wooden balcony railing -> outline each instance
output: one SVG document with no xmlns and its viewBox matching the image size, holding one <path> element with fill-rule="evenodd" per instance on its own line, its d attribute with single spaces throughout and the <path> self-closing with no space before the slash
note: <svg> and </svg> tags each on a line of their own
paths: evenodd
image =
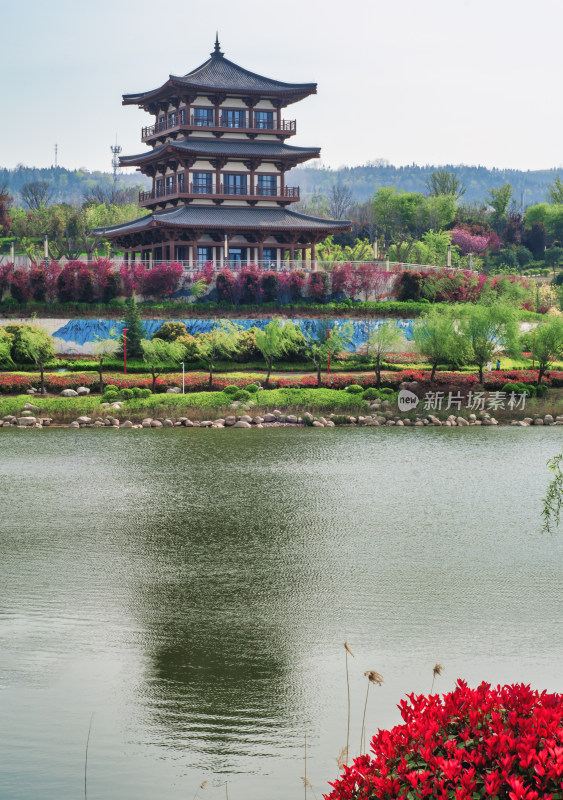
<svg viewBox="0 0 563 800">
<path fill-rule="evenodd" d="M 283 191 L 276 188 L 256 186 L 251 187 L 230 185 L 222 183 L 217 187 L 207 184 L 200 184 L 192 182 L 185 184 L 175 180 L 160 188 L 149 191 L 139 191 L 139 205 L 152 204 L 159 201 L 165 202 L 172 199 L 192 199 L 196 198 L 211 199 L 235 199 L 255 200 L 259 198 L 266 198 L 278 201 L 294 202 L 300 200 L 300 187 L 284 187 Z"/>
<path fill-rule="evenodd" d="M 296 120 L 281 120 L 279 126 L 276 119 L 271 121 L 255 120 L 250 125 L 250 121 L 247 117 L 241 124 L 221 116 L 219 120 L 219 125 L 215 125 L 215 118 L 211 121 L 197 117 L 192 114 L 191 116 L 176 113 L 168 115 L 166 119 L 158 122 L 151 126 L 142 127 L 142 140 L 146 141 L 156 136 L 177 131 L 205 129 L 207 131 L 224 133 L 229 130 L 239 132 L 256 134 L 262 132 L 277 135 L 289 136 L 296 134 Z"/>
</svg>

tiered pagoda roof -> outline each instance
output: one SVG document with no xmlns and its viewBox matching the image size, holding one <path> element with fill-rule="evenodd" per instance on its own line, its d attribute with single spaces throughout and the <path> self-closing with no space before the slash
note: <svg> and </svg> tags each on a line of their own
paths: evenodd
<svg viewBox="0 0 563 800">
<path fill-rule="evenodd" d="M 134 221 L 106 228 L 105 232 L 113 236 L 134 232 L 138 232 L 157 227 L 178 227 L 217 228 L 221 230 L 285 230 L 289 228 L 305 231 L 315 230 L 321 231 L 325 236 L 339 232 L 350 225 L 346 222 L 314 217 L 290 210 L 286 208 L 231 206 L 203 206 L 191 205 L 152 213 Z"/>
<path fill-rule="evenodd" d="M 312 158 L 318 158 L 320 154 L 320 148 L 291 146 L 278 141 L 250 140 L 202 139 L 189 138 L 171 141 L 165 143 L 149 151 L 135 155 L 121 157 L 120 162 L 121 166 L 130 166 L 143 165 L 173 154 L 206 158 L 224 156 L 244 158 L 258 157 L 263 160 L 272 159 L 290 161 L 292 166 Z"/>
<path fill-rule="evenodd" d="M 150 106 L 165 96 L 170 97 L 176 89 L 180 95 L 193 92 L 221 91 L 227 94 L 249 93 L 267 97 L 273 96 L 281 100 L 283 106 L 296 102 L 316 92 L 317 87 L 316 83 L 293 84 L 274 80 L 245 69 L 226 58 L 220 49 L 218 39 L 216 39 L 214 50 L 206 61 L 195 69 L 183 76 L 170 75 L 168 80 L 156 89 L 140 93 L 123 95 L 123 105 L 140 105 L 150 110 Z"/>
</svg>

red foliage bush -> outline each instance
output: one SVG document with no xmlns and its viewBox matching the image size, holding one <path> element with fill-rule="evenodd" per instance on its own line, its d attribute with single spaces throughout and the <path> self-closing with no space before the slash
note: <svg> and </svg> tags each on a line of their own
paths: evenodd
<svg viewBox="0 0 563 800">
<path fill-rule="evenodd" d="M 182 264 L 176 262 L 170 263 L 162 263 L 154 266 L 150 269 L 146 271 L 144 278 L 144 293 L 153 297 L 159 299 L 172 295 L 178 289 L 183 272 Z"/>
<path fill-rule="evenodd" d="M 256 265 L 249 265 L 242 268 L 238 277 L 238 284 L 241 302 L 247 304 L 257 303 L 259 301 L 261 292 L 261 272 Z"/>
<path fill-rule="evenodd" d="M 459 680 L 454 691 L 443 695 L 410 695 L 398 705 L 404 722 L 390 730 L 379 731 L 371 742 L 372 755 L 359 756 L 333 785 L 333 791 L 324 797 L 328 800 L 389 800 L 397 798 L 437 798 L 441 800 L 477 800 L 488 798 L 503 800 L 554 800 L 561 797 L 563 774 L 563 695 L 535 691 L 521 684 L 492 688 L 487 682 L 472 690 L 464 681 Z"/>
<path fill-rule="evenodd" d="M 232 270 L 225 268 L 217 274 L 216 284 L 218 300 L 224 302 L 233 303 L 236 301 L 237 289 L 237 280 Z"/>
<path fill-rule="evenodd" d="M 325 302 L 327 297 L 329 285 L 329 275 L 324 272 L 311 272 L 309 276 L 309 292 L 314 299 L 319 302 Z"/>
</svg>

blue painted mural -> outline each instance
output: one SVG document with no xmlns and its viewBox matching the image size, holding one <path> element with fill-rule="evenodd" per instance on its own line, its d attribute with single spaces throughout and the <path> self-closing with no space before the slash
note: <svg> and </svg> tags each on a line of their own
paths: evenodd
<svg viewBox="0 0 563 800">
<path fill-rule="evenodd" d="M 67 342 L 73 342 L 81 346 L 99 339 L 119 337 L 123 328 L 122 320 L 112 319 L 73 319 L 54 332 L 54 336 Z M 194 318 L 177 320 L 144 319 L 143 326 L 147 337 L 151 336 L 167 321 L 179 321 L 185 323 L 188 333 L 192 335 L 208 332 L 216 322 L 211 319 L 203 319 Z M 334 319 L 335 323 L 353 322 L 354 332 L 351 350 L 361 349 L 365 344 L 368 338 L 384 321 L 383 319 L 355 319 L 351 320 L 341 319 Z M 302 329 L 305 334 L 315 335 L 319 324 L 319 319 L 296 319 L 291 320 Z M 233 320 L 244 329 L 255 327 L 262 329 L 267 325 L 269 319 L 238 319 Z M 399 319 L 394 322 L 403 332 L 407 341 L 412 340 L 412 328 L 414 320 L 410 319 Z"/>
</svg>

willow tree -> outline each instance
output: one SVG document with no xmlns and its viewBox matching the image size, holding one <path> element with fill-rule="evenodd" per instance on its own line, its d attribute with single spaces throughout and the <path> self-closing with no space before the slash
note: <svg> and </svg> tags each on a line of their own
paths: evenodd
<svg viewBox="0 0 563 800">
<path fill-rule="evenodd" d="M 376 375 L 376 385 L 379 389 L 381 382 L 381 370 L 382 364 L 391 353 L 399 349 L 405 340 L 403 332 L 399 329 L 395 323 L 387 320 L 382 323 L 369 337 L 368 342 L 368 348 L 374 359 L 374 363 Z"/>
<path fill-rule="evenodd" d="M 268 369 L 265 384 L 268 387 L 270 377 L 274 362 L 293 350 L 303 342 L 303 336 L 299 328 L 289 321 L 284 323 L 280 318 L 274 318 L 265 326 L 264 330 L 256 329 L 255 333 L 256 345 L 260 351 L 266 363 Z"/>
<path fill-rule="evenodd" d="M 217 360 L 221 358 L 231 358 L 239 351 L 238 336 L 243 328 L 229 320 L 215 320 L 212 329 L 207 333 L 197 336 L 196 353 L 197 357 L 204 363 L 209 374 L 208 388 L 212 390 L 214 368 Z"/>
</svg>

